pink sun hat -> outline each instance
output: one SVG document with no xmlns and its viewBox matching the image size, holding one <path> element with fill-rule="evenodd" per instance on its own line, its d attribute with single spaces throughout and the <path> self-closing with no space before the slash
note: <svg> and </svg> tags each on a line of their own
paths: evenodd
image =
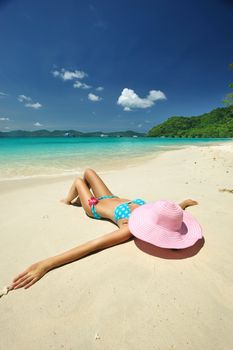
<svg viewBox="0 0 233 350">
<path fill-rule="evenodd" d="M 197 240 L 202 239 L 202 229 L 200 225 L 190 213 L 182 209 L 179 205 L 174 202 L 166 200 L 160 200 L 155 202 L 149 203 L 136 208 L 129 217 L 128 223 L 130 231 L 135 237 L 159 247 L 164 248 L 170 248 L 180 249 L 189 247 L 195 244 Z"/>
</svg>

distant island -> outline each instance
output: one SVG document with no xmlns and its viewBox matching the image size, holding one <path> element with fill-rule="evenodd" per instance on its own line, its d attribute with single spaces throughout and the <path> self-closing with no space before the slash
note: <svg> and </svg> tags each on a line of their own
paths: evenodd
<svg viewBox="0 0 233 350">
<path fill-rule="evenodd" d="M 170 117 L 169 119 L 162 123 L 151 128 L 146 136 L 155 137 L 167 137 L 190 138 L 229 138 L 233 137 L 233 106 L 228 106 L 230 107 L 217 108 L 208 113 L 203 114 L 199 116 L 188 117 L 176 116 Z"/>
<path fill-rule="evenodd" d="M 229 138 L 233 137 L 233 106 L 228 106 L 230 107 L 217 108 L 208 113 L 203 114 L 199 116 L 186 117 L 180 116 L 172 116 L 164 122 L 151 128 L 147 133 L 140 133 L 132 130 L 112 132 L 104 132 L 100 131 L 92 132 L 84 132 L 73 130 L 53 130 L 55 131 L 41 130 L 31 131 L 17 130 L 6 132 L 0 132 L 0 138 L 27 137 L 136 137 L 165 137 L 188 138 Z"/>
<path fill-rule="evenodd" d="M 74 130 L 58 130 L 50 131 L 43 129 L 42 130 L 28 131 L 21 130 L 17 130 L 6 132 L 0 132 L 0 138 L 4 138 L 25 137 L 143 137 L 147 134 L 143 133 L 139 133 L 134 131 L 128 130 L 129 131 L 107 132 L 98 131 L 94 132 L 87 132 L 87 133 Z"/>
</svg>

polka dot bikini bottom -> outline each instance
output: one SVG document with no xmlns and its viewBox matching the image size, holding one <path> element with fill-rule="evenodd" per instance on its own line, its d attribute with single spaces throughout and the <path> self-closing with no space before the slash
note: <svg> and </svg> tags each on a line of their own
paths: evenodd
<svg viewBox="0 0 233 350">
<path fill-rule="evenodd" d="M 131 211 L 129 205 L 130 203 L 134 203 L 140 205 L 144 205 L 146 202 L 143 200 L 138 198 L 138 199 L 133 200 L 129 202 L 123 203 L 117 206 L 114 211 L 114 219 L 116 223 L 119 219 L 123 219 L 126 218 L 128 219 L 131 213 Z"/>
</svg>

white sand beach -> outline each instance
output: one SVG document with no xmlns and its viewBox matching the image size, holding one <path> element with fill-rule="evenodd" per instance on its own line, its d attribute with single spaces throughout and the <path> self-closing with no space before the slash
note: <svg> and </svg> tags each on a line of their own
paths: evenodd
<svg viewBox="0 0 233 350">
<path fill-rule="evenodd" d="M 10 292 L 0 299 L 0 350 L 50 350 L 54 349 L 81 350 L 99 349 L 104 350 L 172 350 L 177 349 L 204 350 L 227 350 L 233 347 L 232 329 L 233 313 L 233 270 L 232 266 L 233 246 L 233 192 L 233 143 L 204 146 L 193 146 L 156 155 L 154 159 L 124 169 L 101 173 L 102 177 L 114 193 L 125 198 L 142 198 L 149 202 L 161 199 L 169 199 L 179 202 L 187 198 L 198 200 L 199 205 L 187 209 L 201 223 L 205 241 L 203 247 L 185 255 L 183 251 L 173 252 L 144 246 L 135 240 L 96 253 L 50 272 L 28 290 L 21 289 Z M 59 200 L 64 197 L 72 181 L 70 177 L 54 179 L 34 179 L 0 183 L 0 233 L 1 237 L 0 254 L 0 288 L 10 283 L 15 276 L 33 263 L 64 251 L 117 228 L 109 222 L 89 219 L 81 208 L 62 204 Z"/>
</svg>

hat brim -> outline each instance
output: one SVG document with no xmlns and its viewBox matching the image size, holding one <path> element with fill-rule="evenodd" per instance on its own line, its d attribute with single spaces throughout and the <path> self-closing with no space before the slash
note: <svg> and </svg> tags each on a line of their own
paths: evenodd
<svg viewBox="0 0 233 350">
<path fill-rule="evenodd" d="M 158 225 L 153 222 L 153 215 L 151 215 L 154 208 L 154 203 L 149 203 L 138 207 L 134 210 L 130 216 L 128 224 L 131 233 L 136 237 L 142 240 L 162 248 L 170 248 L 180 249 L 189 247 L 196 243 L 198 239 L 202 239 L 202 229 L 200 225 L 192 215 L 188 212 L 184 211 L 183 214 L 183 221 L 180 230 L 176 231 L 171 231 L 163 227 Z"/>
</svg>

